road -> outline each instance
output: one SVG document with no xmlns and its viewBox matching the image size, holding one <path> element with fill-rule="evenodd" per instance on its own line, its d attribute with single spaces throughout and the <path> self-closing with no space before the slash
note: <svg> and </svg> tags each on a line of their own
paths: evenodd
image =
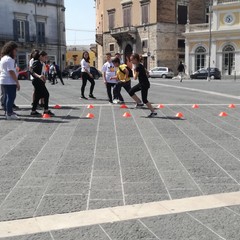
<svg viewBox="0 0 240 240">
<path fill-rule="evenodd" d="M 120 109 L 119 105 L 110 105 L 106 99 L 106 91 L 101 80 L 96 81 L 95 100 L 80 100 L 81 80 L 65 80 L 66 85 L 48 85 L 51 97 L 50 102 L 52 106 L 59 104 L 62 108 L 54 111 L 57 116 L 48 120 L 29 117 L 32 94 L 31 81 L 21 81 L 21 90 L 18 94 L 16 102 L 21 108 L 19 112 L 21 121 L 6 121 L 1 111 L 0 120 L 0 239 L 13 240 L 57 240 L 62 239 L 67 240 L 138 239 L 185 240 L 240 239 L 240 121 L 240 83 L 231 81 L 186 81 L 182 83 L 172 80 L 153 79 L 148 99 L 155 105 L 164 104 L 165 108 L 158 110 L 158 117 L 153 119 L 145 118 L 149 112 L 146 108 L 135 110 L 133 100 L 122 90 L 128 109 Z M 132 116 L 126 119 L 122 116 L 127 110 Z M 184 116 L 181 120 L 174 116 L 180 111 Z M 94 113 L 95 119 L 89 119 L 85 117 L 89 113 Z M 224 118 L 219 116 L 219 112 L 225 112 L 229 115 Z M 192 109 L 192 104 L 199 104 L 199 109 Z M 235 110 L 227 107 L 232 103 L 236 105 Z M 88 104 L 93 104 L 94 109 L 87 109 Z"/>
</svg>

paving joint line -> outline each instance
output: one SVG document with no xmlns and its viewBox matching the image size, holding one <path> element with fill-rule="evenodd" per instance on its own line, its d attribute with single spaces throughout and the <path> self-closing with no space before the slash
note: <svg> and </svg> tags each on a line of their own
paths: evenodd
<svg viewBox="0 0 240 240">
<path fill-rule="evenodd" d="M 143 223 L 141 219 L 136 220 L 143 226 L 155 237 L 157 238 L 155 239 L 161 240 L 148 226 L 144 223 Z"/>
<path fill-rule="evenodd" d="M 99 226 L 100 228 L 108 238 L 109 240 L 113 240 L 106 231 L 101 225 L 100 223 Z"/>
</svg>

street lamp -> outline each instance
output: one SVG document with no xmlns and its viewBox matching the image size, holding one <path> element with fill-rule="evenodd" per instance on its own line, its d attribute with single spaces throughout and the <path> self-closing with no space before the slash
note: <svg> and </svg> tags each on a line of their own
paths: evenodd
<svg viewBox="0 0 240 240">
<path fill-rule="evenodd" d="M 211 54 L 212 50 L 211 52 L 212 44 L 212 12 L 213 0 L 210 0 L 209 3 L 209 54 L 208 69 L 208 77 L 207 79 L 210 83 L 211 78 L 210 74 L 211 70 L 210 67 L 211 69 Z"/>
</svg>

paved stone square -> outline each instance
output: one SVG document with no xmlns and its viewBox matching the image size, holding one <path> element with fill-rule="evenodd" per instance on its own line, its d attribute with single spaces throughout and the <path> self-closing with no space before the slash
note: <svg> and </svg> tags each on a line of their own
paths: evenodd
<svg viewBox="0 0 240 240">
<path fill-rule="evenodd" d="M 228 81 L 186 81 L 182 83 L 172 80 L 157 80 L 153 80 L 148 99 L 155 104 L 164 104 L 165 108 L 157 110 L 159 117 L 152 119 L 146 118 L 149 112 L 147 109 L 135 109 L 133 101 L 127 95 L 124 89 L 122 90 L 128 109 L 120 109 L 119 105 L 110 105 L 106 99 L 106 91 L 101 80 L 96 81 L 95 93 L 97 100 L 80 100 L 81 80 L 66 80 L 66 85 L 48 86 L 51 96 L 50 105 L 60 104 L 62 108 L 54 111 L 57 116 L 50 119 L 33 118 L 29 116 L 33 88 L 30 81 L 21 81 L 21 89 L 15 103 L 20 106 L 21 121 L 6 121 L 1 110 L 0 123 L 0 230 L 3 223 L 26 219 L 79 212 L 89 210 L 106 209 L 112 207 L 167 201 L 223 193 L 239 192 L 240 188 L 240 82 Z M 33 235 L 23 234 L 25 236 L 5 237 L 0 234 L 1 239 L 32 240 L 64 239 L 68 240 L 95 239 L 130 239 L 193 240 L 229 239 L 236 240 L 240 239 L 240 204 L 226 204 L 222 207 L 176 213 L 100 224 L 68 229 L 63 226 L 60 230 L 40 231 Z M 217 115 L 223 111 L 228 113 L 228 117 L 222 118 Z M 179 119 L 174 116 L 181 111 L 184 115 L 184 119 Z M 131 113 L 132 117 L 127 119 L 122 116 L 126 111 Z M 94 113 L 95 119 L 89 119 L 85 117 L 89 113 Z M 236 109 L 227 108 L 230 103 L 236 104 Z M 200 109 L 192 109 L 192 104 L 199 104 Z M 95 109 L 87 109 L 88 104 L 93 104 Z"/>
</svg>

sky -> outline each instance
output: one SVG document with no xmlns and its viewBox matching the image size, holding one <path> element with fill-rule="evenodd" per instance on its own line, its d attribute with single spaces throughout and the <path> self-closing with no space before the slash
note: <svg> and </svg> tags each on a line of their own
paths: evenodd
<svg viewBox="0 0 240 240">
<path fill-rule="evenodd" d="M 65 0 L 66 13 L 66 29 L 67 45 L 88 45 L 92 43 L 95 43 L 95 7 L 94 0 Z"/>
</svg>

